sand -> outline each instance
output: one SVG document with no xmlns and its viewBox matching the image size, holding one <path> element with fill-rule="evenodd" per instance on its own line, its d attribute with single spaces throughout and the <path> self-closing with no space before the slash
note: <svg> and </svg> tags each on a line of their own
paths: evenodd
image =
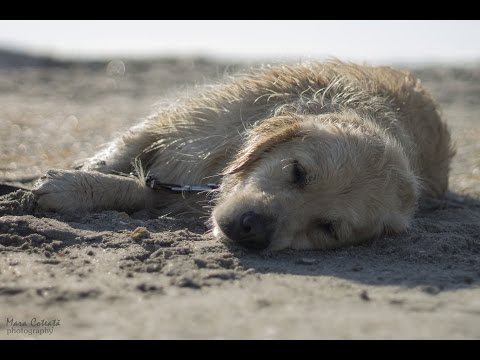
<svg viewBox="0 0 480 360">
<path fill-rule="evenodd" d="M 202 219 L 180 220 L 166 217 L 156 218 L 144 211 L 131 214 L 109 211 L 78 217 L 49 213 L 37 208 L 28 189 L 7 193 L 11 188 L 0 186 L 6 194 L 0 197 L 0 339 L 399 339 L 480 339 L 480 98 L 480 66 L 457 66 L 411 67 L 436 97 L 452 130 L 458 151 L 452 166 L 450 191 L 444 199 L 422 201 L 412 227 L 407 233 L 348 248 L 330 251 L 284 251 L 267 254 L 254 253 L 215 241 L 207 231 Z M 67 168 L 80 159 L 92 155 L 100 145 L 148 114 L 163 96 L 192 84 L 209 82 L 241 66 L 230 66 L 199 59 L 168 59 L 145 62 L 72 63 L 0 53 L 0 182 L 27 188 L 48 168 Z"/>
</svg>

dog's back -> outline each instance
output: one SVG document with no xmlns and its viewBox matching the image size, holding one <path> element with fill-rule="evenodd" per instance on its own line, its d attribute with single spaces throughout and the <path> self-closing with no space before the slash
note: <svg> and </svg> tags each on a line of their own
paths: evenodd
<svg viewBox="0 0 480 360">
<path fill-rule="evenodd" d="M 136 156 L 143 152 L 141 158 L 147 165 L 150 172 L 162 174 L 166 182 L 201 183 L 205 177 L 219 174 L 225 165 L 233 159 L 251 130 L 269 118 L 286 114 L 316 115 L 350 109 L 375 122 L 402 144 L 417 176 L 422 179 L 422 186 L 425 193 L 431 195 L 442 195 L 448 187 L 448 168 L 453 152 L 450 143 L 450 135 L 446 126 L 441 120 L 433 100 L 417 79 L 410 74 L 386 67 L 370 67 L 333 61 L 329 62 L 267 68 L 231 78 L 224 83 L 205 88 L 152 117 L 126 138 L 126 144 L 135 143 Z M 150 146 L 156 141 L 156 151 Z M 214 176 L 210 181 L 220 179 Z"/>
</svg>

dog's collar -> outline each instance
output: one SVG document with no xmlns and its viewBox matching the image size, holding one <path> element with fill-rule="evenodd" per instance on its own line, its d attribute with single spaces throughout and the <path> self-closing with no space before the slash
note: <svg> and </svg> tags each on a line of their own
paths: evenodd
<svg viewBox="0 0 480 360">
<path fill-rule="evenodd" d="M 145 183 L 150 189 L 157 190 L 168 190 L 175 193 L 180 192 L 182 193 L 187 192 L 196 192 L 211 191 L 219 188 L 219 185 L 210 183 L 205 186 L 197 185 L 181 185 L 177 184 L 165 183 L 161 182 L 150 175 L 145 176 Z"/>
</svg>

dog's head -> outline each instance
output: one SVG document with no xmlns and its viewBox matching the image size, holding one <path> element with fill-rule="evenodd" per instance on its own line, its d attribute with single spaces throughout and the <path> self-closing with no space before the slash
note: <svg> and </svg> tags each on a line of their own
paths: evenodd
<svg viewBox="0 0 480 360">
<path fill-rule="evenodd" d="M 245 145 L 225 170 L 220 196 L 212 214 L 215 235 L 221 238 L 227 238 L 252 249 L 264 249 L 275 250 L 289 247 L 298 249 L 317 248 L 330 248 L 355 243 L 380 236 L 386 232 L 397 232 L 405 229 L 414 212 L 418 191 L 418 182 L 409 167 L 407 159 L 401 147 L 390 137 L 371 122 L 360 119 L 355 113 L 347 113 L 312 116 L 285 116 L 268 119 L 251 131 Z"/>
</svg>

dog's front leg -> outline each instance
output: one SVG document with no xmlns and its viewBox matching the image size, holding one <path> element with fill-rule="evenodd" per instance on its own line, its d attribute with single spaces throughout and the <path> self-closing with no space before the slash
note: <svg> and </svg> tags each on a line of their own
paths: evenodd
<svg viewBox="0 0 480 360">
<path fill-rule="evenodd" d="M 32 190 L 37 202 L 42 208 L 59 212 L 74 214 L 111 209 L 124 211 L 135 210 L 153 206 L 154 199 L 156 195 L 137 178 L 113 175 L 108 175 L 94 171 L 60 170 L 49 170 L 39 181 Z"/>
</svg>

